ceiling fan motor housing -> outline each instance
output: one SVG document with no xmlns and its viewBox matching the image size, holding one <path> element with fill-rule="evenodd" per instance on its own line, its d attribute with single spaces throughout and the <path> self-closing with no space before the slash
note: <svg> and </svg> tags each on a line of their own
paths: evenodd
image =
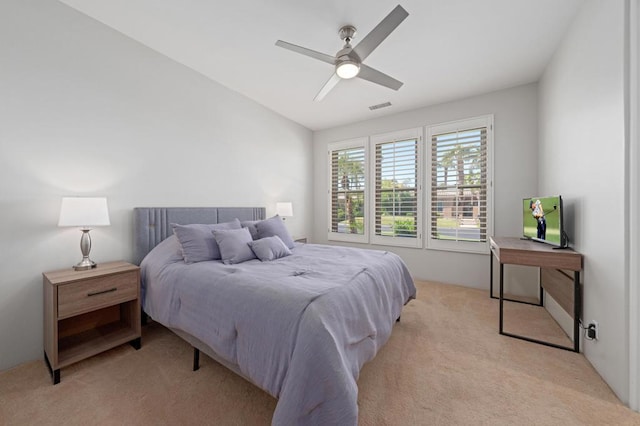
<svg viewBox="0 0 640 426">
<path fill-rule="evenodd" d="M 347 25 L 342 27 L 339 31 L 339 33 L 340 39 L 348 43 L 354 38 L 356 33 L 356 29 L 355 27 L 350 25 Z"/>
<path fill-rule="evenodd" d="M 335 55 L 336 59 L 335 66 L 336 74 L 343 79 L 350 79 L 355 77 L 359 74 L 361 61 L 357 54 L 353 50 L 353 48 L 350 43 L 351 39 L 355 36 L 356 30 L 354 26 L 343 26 L 339 32 L 341 39 L 345 41 L 345 46 Z"/>
</svg>

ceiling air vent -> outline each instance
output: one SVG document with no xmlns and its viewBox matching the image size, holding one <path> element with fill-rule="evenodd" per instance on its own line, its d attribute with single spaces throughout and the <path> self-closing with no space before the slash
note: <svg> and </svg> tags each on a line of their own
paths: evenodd
<svg viewBox="0 0 640 426">
<path fill-rule="evenodd" d="M 384 102 L 386 103 L 376 104 L 378 105 L 369 106 L 369 109 L 373 111 L 374 110 L 375 110 L 391 106 L 391 103 L 389 102 Z"/>
</svg>

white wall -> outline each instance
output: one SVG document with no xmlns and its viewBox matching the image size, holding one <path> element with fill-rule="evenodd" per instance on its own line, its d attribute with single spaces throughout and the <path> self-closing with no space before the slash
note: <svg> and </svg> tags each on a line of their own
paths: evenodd
<svg viewBox="0 0 640 426">
<path fill-rule="evenodd" d="M 462 100 L 419 109 L 326 130 L 314 132 L 314 213 L 313 242 L 327 243 L 328 174 L 327 145 L 332 142 L 358 137 L 463 119 L 486 114 L 494 114 L 494 209 L 495 213 L 494 234 L 505 236 L 520 236 L 522 231 L 521 201 L 523 197 L 534 195 L 537 191 L 537 84 L 531 84 Z M 357 246 L 385 249 L 398 253 L 406 262 L 414 278 L 431 280 L 489 289 L 489 255 L 468 254 L 445 251 L 366 245 Z"/>
<path fill-rule="evenodd" d="M 540 82 L 540 105 L 539 188 L 546 193 L 561 193 L 567 206 L 565 220 L 571 225 L 569 231 L 575 249 L 584 255 L 584 270 L 583 321 L 597 320 L 599 324 L 599 342 L 585 342 L 584 354 L 624 403 L 628 403 L 629 390 L 628 327 L 627 281 L 625 277 L 625 158 L 624 63 L 624 0 L 606 1 L 590 0 L 585 3 L 546 70 Z"/>
<path fill-rule="evenodd" d="M 312 135 L 310 131 L 282 117 L 58 2 L 39 0 L 5 0 L 0 3 L 0 193 L 0 370 L 33 359 L 42 358 L 42 271 L 69 267 L 80 260 L 79 230 L 56 227 L 61 197 L 71 195 L 108 196 L 112 226 L 93 230 L 92 258 L 98 262 L 132 258 L 132 208 L 136 206 L 266 206 L 268 214 L 274 214 L 276 201 L 293 201 L 295 217 L 286 221 L 294 235 L 308 235 L 312 216 Z"/>
</svg>

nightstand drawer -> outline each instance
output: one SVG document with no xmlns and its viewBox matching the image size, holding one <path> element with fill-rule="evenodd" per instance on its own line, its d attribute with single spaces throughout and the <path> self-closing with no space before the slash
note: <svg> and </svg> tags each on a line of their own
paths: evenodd
<svg viewBox="0 0 640 426">
<path fill-rule="evenodd" d="M 137 272 L 123 273 L 90 279 L 58 286 L 58 318 L 60 319 L 76 315 L 138 298 L 138 276 Z"/>
</svg>

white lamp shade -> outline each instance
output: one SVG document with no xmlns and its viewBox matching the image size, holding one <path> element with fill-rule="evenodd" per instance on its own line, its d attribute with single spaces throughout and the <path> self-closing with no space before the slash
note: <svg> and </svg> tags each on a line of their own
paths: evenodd
<svg viewBox="0 0 640 426">
<path fill-rule="evenodd" d="M 69 226 L 85 228 L 89 228 L 97 226 L 110 226 L 110 221 L 108 212 L 107 199 L 103 197 L 63 197 L 61 206 L 58 226 L 62 227 Z"/>
<path fill-rule="evenodd" d="M 278 215 L 282 217 L 292 217 L 293 215 L 292 203 L 290 202 L 279 202 L 277 203 L 276 204 L 276 210 Z"/>
</svg>

